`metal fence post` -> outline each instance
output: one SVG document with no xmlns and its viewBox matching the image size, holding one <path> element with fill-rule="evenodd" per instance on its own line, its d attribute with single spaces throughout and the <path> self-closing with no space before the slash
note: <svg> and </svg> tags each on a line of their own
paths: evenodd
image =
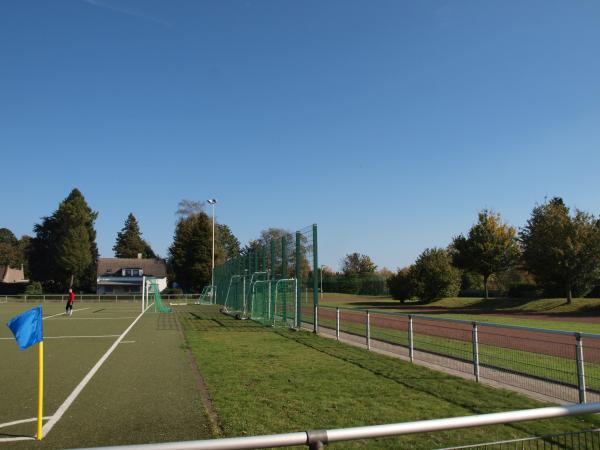
<svg viewBox="0 0 600 450">
<path fill-rule="evenodd" d="M 286 280 L 289 276 L 288 271 L 288 265 L 287 242 L 287 236 L 283 235 L 281 238 L 282 265 L 281 270 L 281 278 Z M 287 294 L 286 289 L 284 284 L 284 288 L 282 294 L 282 305 L 283 309 L 282 314 L 284 323 L 287 323 Z"/>
<path fill-rule="evenodd" d="M 339 342 L 340 336 L 340 320 L 339 307 L 336 307 L 336 340 L 338 340 Z"/>
<path fill-rule="evenodd" d="M 368 309 L 366 312 L 366 345 L 368 350 L 370 350 L 371 346 L 370 331 L 370 313 Z"/>
<path fill-rule="evenodd" d="M 301 316 L 302 314 L 301 310 L 302 286 L 302 267 L 301 234 L 297 230 L 296 235 L 295 258 L 295 264 L 296 292 L 296 323 L 297 328 L 301 328 L 302 324 Z"/>
<path fill-rule="evenodd" d="M 478 327 L 477 322 L 473 322 L 472 337 L 473 364 L 474 375 L 477 382 L 479 382 L 480 375 L 479 372 L 479 358 L 478 335 Z"/>
<path fill-rule="evenodd" d="M 317 274 L 319 273 L 318 258 L 318 246 L 317 229 L 317 225 L 313 224 L 312 230 L 313 244 L 313 269 L 312 273 L 313 285 L 313 294 L 314 316 L 314 332 L 318 334 L 318 314 L 317 314 L 319 298 L 318 293 L 318 278 Z"/>
<path fill-rule="evenodd" d="M 318 305 L 315 305 L 314 308 L 315 313 L 314 320 L 314 333 L 319 333 L 319 326 L 318 319 L 319 309 Z"/>
<path fill-rule="evenodd" d="M 584 362 L 582 340 L 581 335 L 578 333 L 575 334 L 576 340 L 576 348 L 577 370 L 578 379 L 579 399 L 579 403 L 586 403 L 586 388 L 585 377 Z"/>
<path fill-rule="evenodd" d="M 413 319 L 412 315 L 409 315 L 408 328 L 408 333 L 409 353 L 409 357 L 412 364 L 414 361 L 414 351 L 413 330 Z"/>
</svg>

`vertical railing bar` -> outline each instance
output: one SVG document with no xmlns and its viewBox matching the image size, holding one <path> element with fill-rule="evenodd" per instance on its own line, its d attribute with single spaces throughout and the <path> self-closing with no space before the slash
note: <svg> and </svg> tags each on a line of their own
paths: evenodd
<svg viewBox="0 0 600 450">
<path fill-rule="evenodd" d="M 582 338 L 580 334 L 576 332 L 576 354 L 577 372 L 578 378 L 579 400 L 580 403 L 586 403 L 586 391 L 585 372 L 583 350 Z"/>
<path fill-rule="evenodd" d="M 339 307 L 336 307 L 336 340 L 340 341 L 340 312 Z"/>
<path fill-rule="evenodd" d="M 413 363 L 414 361 L 414 347 L 413 326 L 413 319 L 412 315 L 409 315 L 408 328 L 408 336 L 409 350 L 409 354 L 410 362 Z"/>
<path fill-rule="evenodd" d="M 477 322 L 473 322 L 472 337 L 473 364 L 474 375 L 477 382 L 479 382 L 480 378 L 479 367 L 479 357 L 478 334 L 478 326 Z"/>
</svg>

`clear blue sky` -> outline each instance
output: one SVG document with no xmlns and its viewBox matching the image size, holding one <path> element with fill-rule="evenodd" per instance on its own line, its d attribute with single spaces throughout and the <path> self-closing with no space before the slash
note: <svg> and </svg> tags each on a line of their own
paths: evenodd
<svg viewBox="0 0 600 450">
<path fill-rule="evenodd" d="M 111 256 L 115 237 L 129 212 L 136 214 L 145 237 L 160 254 L 165 256 L 173 234 L 178 200 L 218 197 L 217 215 L 244 243 L 269 226 L 297 229 L 315 222 L 320 226 L 321 262 L 336 268 L 344 254 L 356 251 L 370 255 L 380 267 L 407 266 L 425 247 L 446 246 L 454 235 L 467 231 L 481 208 L 493 208 L 515 226 L 523 226 L 535 203 L 558 194 L 571 206 L 600 213 L 600 1 L 448 1 L 258 0 L 237 1 L 79 0 L 20 0 L 0 3 L 0 144 L 2 184 L 1 224 L 19 235 L 32 233 L 32 225 L 52 212 L 73 187 L 78 187 L 100 216 L 96 224 L 101 255 Z"/>
</svg>

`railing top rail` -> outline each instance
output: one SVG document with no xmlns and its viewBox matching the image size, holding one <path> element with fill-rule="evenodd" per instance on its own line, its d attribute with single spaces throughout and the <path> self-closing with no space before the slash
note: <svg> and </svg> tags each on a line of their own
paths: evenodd
<svg viewBox="0 0 600 450">
<path fill-rule="evenodd" d="M 458 417 L 411 422 L 337 429 L 329 430 L 318 430 L 272 435 L 216 439 L 197 441 L 103 447 L 96 448 L 106 450 L 188 450 L 226 449 L 231 450 L 280 447 L 298 445 L 308 445 L 319 441 L 324 444 L 351 440 L 376 438 L 473 427 L 553 418 L 574 415 L 580 415 L 600 412 L 600 402 L 565 406 L 560 406 Z"/>
<path fill-rule="evenodd" d="M 479 326 L 499 328 L 536 332 L 549 334 L 587 337 L 595 339 L 600 339 L 600 334 L 559 330 L 543 328 L 538 328 L 482 321 L 469 320 L 430 316 L 422 313 L 406 313 L 386 311 L 381 311 L 365 308 L 360 308 L 340 307 L 325 305 L 319 305 L 319 308 L 336 309 L 351 311 L 368 311 L 373 314 L 419 318 L 429 320 L 470 325 L 476 324 Z"/>
</svg>

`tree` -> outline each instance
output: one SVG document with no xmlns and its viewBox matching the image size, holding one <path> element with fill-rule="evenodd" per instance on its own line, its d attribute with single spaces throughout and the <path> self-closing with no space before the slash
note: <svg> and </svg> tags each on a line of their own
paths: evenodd
<svg viewBox="0 0 600 450">
<path fill-rule="evenodd" d="M 221 249 L 222 260 L 221 263 L 225 261 L 234 257 L 239 256 L 240 252 L 240 241 L 235 237 L 228 225 L 222 224 L 216 224 L 216 243 Z"/>
<path fill-rule="evenodd" d="M 81 193 L 78 189 L 73 189 L 67 198 L 60 203 L 58 209 L 50 216 L 44 217 L 41 224 L 35 224 L 34 229 L 36 235 L 30 242 L 28 255 L 30 266 L 31 278 L 38 281 L 42 281 L 50 290 L 63 291 L 71 286 L 83 290 L 92 290 L 96 277 L 96 266 L 98 255 L 94 225 L 98 213 L 91 210 Z"/>
<path fill-rule="evenodd" d="M 483 276 L 485 298 L 488 299 L 488 281 L 491 276 L 508 270 L 517 263 L 520 253 L 516 229 L 506 224 L 502 223 L 500 215 L 489 210 L 483 210 L 479 214 L 477 223 L 471 227 L 467 236 L 460 235 L 454 238 L 451 248 L 454 263 L 458 268 L 477 273 Z"/>
<path fill-rule="evenodd" d="M 571 216 L 570 211 L 561 198 L 555 197 L 549 201 L 535 207 L 520 236 L 523 247 L 523 258 L 527 268 L 544 288 L 547 293 L 558 292 L 566 296 L 568 304 L 572 302 L 573 294 L 584 295 L 599 278 L 600 270 L 600 222 L 591 215 L 576 209 L 575 214 Z"/>
<path fill-rule="evenodd" d="M 178 208 L 175 214 L 178 216 L 178 220 L 187 218 L 196 214 L 204 212 L 205 203 L 203 202 L 186 199 L 182 199 L 178 204 Z"/>
<path fill-rule="evenodd" d="M 406 268 L 398 269 L 397 273 L 394 274 L 387 278 L 387 282 L 390 293 L 394 299 L 399 300 L 403 303 L 407 300 L 415 296 L 415 282 L 411 266 Z"/>
<path fill-rule="evenodd" d="M 18 241 L 16 237 L 12 231 L 10 229 L 6 228 L 0 228 L 0 244 L 6 244 L 14 246 L 16 246 Z"/>
<path fill-rule="evenodd" d="M 18 244 L 19 242 L 16 237 L 12 232 L 12 231 L 6 228 L 0 228 L 0 265 L 15 267 L 19 266 L 22 262 L 22 259 L 19 250 Z"/>
<path fill-rule="evenodd" d="M 210 284 L 212 272 L 212 221 L 204 212 L 198 212 L 181 219 L 177 222 L 173 243 L 169 248 L 170 262 L 170 267 L 173 273 L 174 279 L 184 290 L 199 292 L 203 286 Z M 216 258 L 222 256 L 215 254 Z M 216 252 L 220 249 L 216 247 Z"/>
<path fill-rule="evenodd" d="M 137 220 L 131 212 L 128 216 L 122 229 L 117 235 L 116 243 L 113 248 L 116 258 L 136 258 L 138 254 L 142 254 L 142 258 L 155 258 L 156 256 L 148 243 L 142 239 L 140 229 Z"/>
<path fill-rule="evenodd" d="M 430 301 L 445 297 L 453 297 L 457 295 L 460 289 L 461 277 L 460 271 L 452 265 L 452 258 L 446 249 L 434 248 L 432 249 L 426 249 L 418 258 L 411 269 L 411 275 L 414 281 L 414 293 L 421 299 L 425 301 Z"/>
<path fill-rule="evenodd" d="M 355 276 L 374 273 L 377 267 L 370 258 L 369 256 L 361 254 L 356 252 L 351 254 L 347 254 L 342 261 L 342 271 L 345 276 Z"/>
</svg>

